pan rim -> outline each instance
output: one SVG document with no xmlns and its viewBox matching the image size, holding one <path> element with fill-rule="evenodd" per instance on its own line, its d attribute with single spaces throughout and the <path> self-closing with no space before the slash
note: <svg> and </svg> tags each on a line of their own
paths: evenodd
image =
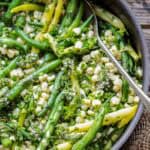
<svg viewBox="0 0 150 150">
<path fill-rule="evenodd" d="M 126 1 L 122 0 L 117 0 L 120 5 L 126 10 L 127 14 L 130 18 L 135 28 L 136 28 L 137 34 L 140 40 L 140 44 L 142 49 L 141 53 L 142 51 L 143 74 L 143 89 L 147 94 L 148 92 L 149 80 L 148 71 L 150 68 L 148 64 L 149 64 L 148 48 L 146 44 L 142 29 L 141 28 L 141 27 L 137 21 L 135 16 L 131 9 L 129 7 Z M 127 127 L 125 131 L 115 144 L 113 145 L 112 150 L 119 150 L 125 143 L 129 138 L 133 132 L 141 117 L 144 110 L 144 107 L 142 103 L 140 102 L 137 112 L 135 116 Z"/>
</svg>

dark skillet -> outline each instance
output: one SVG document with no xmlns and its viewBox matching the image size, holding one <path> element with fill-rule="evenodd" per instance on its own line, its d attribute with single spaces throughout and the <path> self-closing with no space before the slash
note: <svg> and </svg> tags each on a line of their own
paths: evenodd
<svg viewBox="0 0 150 150">
<path fill-rule="evenodd" d="M 145 42 L 141 28 L 137 22 L 134 15 L 129 8 L 125 0 L 95 0 L 95 3 L 98 5 L 102 5 L 113 12 L 115 14 L 123 21 L 126 26 L 127 30 L 129 31 L 132 43 L 135 49 L 141 52 L 142 58 L 143 76 L 143 88 L 146 93 L 148 92 L 149 86 L 149 75 L 148 77 L 149 71 L 149 55 L 147 47 L 145 43 Z M 115 150 L 117 150 L 121 148 L 127 140 L 133 131 L 137 124 L 142 114 L 143 110 L 143 106 L 140 102 L 138 110 L 135 117 L 134 118 L 128 126 L 124 133 L 121 137 L 114 145 L 112 149 Z"/>
</svg>

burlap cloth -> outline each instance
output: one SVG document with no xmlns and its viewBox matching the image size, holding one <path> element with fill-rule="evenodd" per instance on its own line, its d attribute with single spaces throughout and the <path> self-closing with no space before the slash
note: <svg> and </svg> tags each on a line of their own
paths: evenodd
<svg viewBox="0 0 150 150">
<path fill-rule="evenodd" d="M 150 114 L 149 114 L 146 112 L 144 112 L 139 122 L 131 136 L 127 142 L 123 147 L 122 150 L 150 150 Z"/>
</svg>

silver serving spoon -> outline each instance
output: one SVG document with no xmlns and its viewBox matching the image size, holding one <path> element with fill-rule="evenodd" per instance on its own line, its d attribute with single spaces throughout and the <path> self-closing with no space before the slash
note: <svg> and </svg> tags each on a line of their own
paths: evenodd
<svg viewBox="0 0 150 150">
<path fill-rule="evenodd" d="M 150 99 L 144 92 L 140 87 L 139 89 L 139 87 L 131 77 L 125 70 L 121 65 L 116 59 L 111 52 L 103 42 L 100 37 L 99 35 L 98 28 L 98 23 L 94 8 L 93 7 L 93 6 L 89 1 L 85 0 L 85 2 L 87 5 L 89 9 L 90 13 L 94 15 L 94 23 L 93 21 L 95 33 L 98 41 L 98 45 L 102 48 L 105 53 L 117 68 L 118 70 L 128 82 L 130 85 L 134 90 L 137 95 L 141 100 L 142 102 L 149 111 L 150 109 Z"/>
</svg>

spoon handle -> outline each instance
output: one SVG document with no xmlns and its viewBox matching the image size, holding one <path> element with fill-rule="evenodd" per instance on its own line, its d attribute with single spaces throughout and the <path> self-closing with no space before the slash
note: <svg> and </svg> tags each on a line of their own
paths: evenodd
<svg viewBox="0 0 150 150">
<path fill-rule="evenodd" d="M 150 107 L 150 99 L 144 92 L 140 87 L 139 89 L 139 87 L 131 77 L 125 70 L 121 65 L 116 59 L 111 52 L 103 42 L 100 37 L 98 33 L 98 26 L 96 25 L 95 29 L 97 30 L 96 35 L 97 33 L 97 38 L 99 46 L 103 49 L 106 54 L 115 65 L 120 73 L 121 73 L 128 82 L 132 88 L 133 88 L 135 92 L 140 98 L 142 102 L 149 111 Z"/>
</svg>

